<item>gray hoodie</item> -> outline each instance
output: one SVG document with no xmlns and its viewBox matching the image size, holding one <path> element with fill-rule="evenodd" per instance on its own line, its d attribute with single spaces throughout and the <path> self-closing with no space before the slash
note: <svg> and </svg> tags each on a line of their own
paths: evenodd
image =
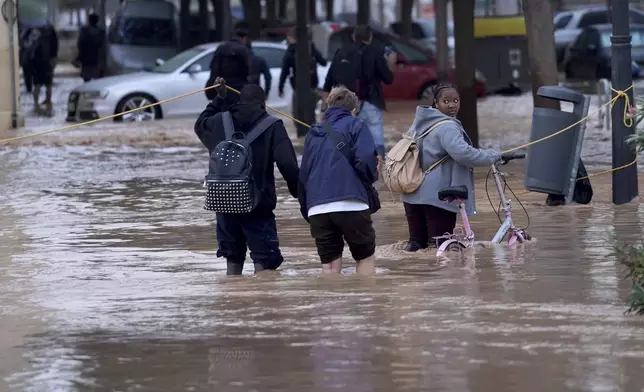
<svg viewBox="0 0 644 392">
<path fill-rule="evenodd" d="M 469 216 L 476 213 L 475 209 L 473 167 L 490 165 L 501 159 L 501 153 L 490 149 L 479 149 L 472 147 L 471 142 L 459 121 L 442 113 L 437 109 L 427 106 L 417 106 L 415 119 L 407 134 L 420 135 L 436 123 L 443 120 L 451 120 L 451 122 L 439 125 L 430 133 L 418 141 L 419 148 L 422 152 L 422 162 L 423 170 L 427 170 L 431 165 L 447 155 L 451 157 L 426 175 L 421 186 L 414 193 L 401 196 L 402 201 L 411 204 L 419 204 L 430 205 L 454 212 L 458 212 L 457 202 L 447 203 L 439 200 L 437 194 L 440 189 L 445 187 L 465 185 L 469 191 L 468 200 L 465 201 L 465 208 Z"/>
</svg>

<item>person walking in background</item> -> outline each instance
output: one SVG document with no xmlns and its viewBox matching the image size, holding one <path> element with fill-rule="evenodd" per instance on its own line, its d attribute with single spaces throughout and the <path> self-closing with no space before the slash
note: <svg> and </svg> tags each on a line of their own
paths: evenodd
<svg viewBox="0 0 644 392">
<path fill-rule="evenodd" d="M 241 275 L 248 246 L 255 268 L 255 272 L 277 269 L 284 261 L 280 251 L 274 211 L 277 202 L 274 172 L 275 162 L 286 183 L 292 196 L 297 199 L 298 177 L 298 164 L 294 148 L 281 120 L 275 119 L 267 128 L 259 129 L 265 119 L 270 117 L 265 108 L 266 95 L 259 85 L 249 84 L 242 88 L 239 102 L 231 105 L 227 94 L 238 95 L 227 90 L 224 79 L 217 78 L 213 82 L 221 85 L 215 89 L 216 95 L 199 117 L 195 124 L 195 132 L 212 157 L 214 151 L 222 142 L 231 140 L 226 136 L 233 131 L 224 124 L 224 116 L 229 113 L 234 131 L 245 135 L 251 148 L 251 175 L 254 186 L 259 191 L 257 205 L 251 212 L 239 214 L 231 213 L 216 213 L 218 247 L 217 256 L 227 258 L 227 275 Z M 213 163 L 212 158 L 210 164 L 212 168 Z"/>
<path fill-rule="evenodd" d="M 372 44 L 373 33 L 369 26 L 360 25 L 355 28 L 353 36 L 354 43 L 340 49 L 335 53 L 325 80 L 323 90 L 326 94 L 335 86 L 344 85 L 356 94 L 361 102 L 358 112 L 358 117 L 364 120 L 372 133 L 380 158 L 384 160 L 385 153 L 383 113 L 386 108 L 381 83 L 392 84 L 394 77 L 393 71 L 396 65 L 397 55 L 393 52 L 387 55 L 383 51 Z"/>
<path fill-rule="evenodd" d="M 251 72 L 250 83 L 259 85 L 261 86 L 260 80 L 260 76 L 263 76 L 265 85 L 264 89 L 266 97 L 268 99 L 272 82 L 272 76 L 270 70 L 266 61 L 263 57 L 256 55 L 252 49 L 251 43 L 249 41 L 247 45 L 250 52 L 251 58 Z"/>
<path fill-rule="evenodd" d="M 296 50 L 297 42 L 295 34 L 295 29 L 291 29 L 287 35 L 288 47 L 285 53 L 282 61 L 282 65 L 278 87 L 279 96 L 283 98 L 284 92 L 284 87 L 288 77 L 293 91 L 291 109 L 293 113 L 297 113 L 298 101 L 298 97 L 296 97 Z M 311 98 L 317 102 L 319 98 L 316 92 L 319 86 L 319 76 L 317 72 L 317 65 L 326 66 L 327 62 L 321 54 L 313 42 L 309 39 L 311 45 L 310 50 L 311 55 L 309 69 L 307 70 L 310 74 L 311 88 Z"/>
<path fill-rule="evenodd" d="M 81 66 L 81 76 L 85 82 L 99 78 L 103 75 L 105 63 L 105 31 L 98 26 L 100 18 L 97 14 L 89 14 L 89 23 L 81 28 L 77 42 L 78 55 L 77 60 Z"/>
<path fill-rule="evenodd" d="M 327 100 L 328 107 L 324 114 L 324 121 L 322 125 L 314 125 L 307 134 L 300 171 L 298 194 L 302 215 L 310 224 L 311 235 L 314 238 L 324 273 L 337 273 L 341 272 L 344 241 L 348 243 L 352 256 L 357 261 L 357 274 L 372 274 L 375 269 L 375 233 L 372 222 L 369 189 L 378 180 L 376 148 L 371 133 L 363 121 L 354 117 L 360 101 L 354 93 L 343 87 L 336 87 L 330 91 Z M 351 159 L 342 151 L 351 151 Z"/>
<path fill-rule="evenodd" d="M 19 57 L 20 65 L 22 69 L 26 92 L 29 94 L 31 94 L 33 90 L 33 76 L 30 62 L 27 55 L 29 47 L 31 43 L 29 39 L 31 29 L 22 26 L 20 33 L 19 50 Z"/>
<path fill-rule="evenodd" d="M 248 84 L 251 77 L 251 56 L 248 46 L 248 27 L 246 23 L 242 21 L 237 23 L 234 30 L 234 36 L 230 41 L 223 43 L 217 47 L 210 64 L 210 77 L 206 84 L 206 88 L 215 85 L 215 78 L 222 78 L 226 81 L 227 85 L 239 91 Z M 229 105 L 239 102 L 239 94 L 227 94 L 226 97 Z M 213 88 L 205 91 L 206 96 L 209 101 L 213 100 L 217 94 Z"/>
<path fill-rule="evenodd" d="M 41 113 L 41 105 L 46 106 L 47 113 L 51 113 L 52 109 L 52 90 L 54 70 L 58 53 L 59 43 L 55 28 L 48 22 L 42 26 L 29 28 L 27 32 L 27 44 L 25 47 L 24 59 L 25 63 L 32 71 L 34 108 L 37 112 Z M 41 103 L 39 103 L 41 87 L 46 87 L 46 93 L 45 100 Z"/>
<path fill-rule="evenodd" d="M 404 250 L 414 252 L 437 244 L 431 240 L 446 233 L 452 233 L 455 227 L 458 209 L 456 202 L 447 203 L 438 199 L 438 189 L 450 186 L 467 186 L 469 197 L 464 201 L 467 214 L 472 216 L 475 212 L 474 184 L 473 167 L 490 165 L 502 159 L 501 152 L 489 149 L 478 149 L 472 146 L 471 141 L 456 116 L 460 109 L 460 99 L 457 89 L 449 85 L 439 85 L 433 90 L 434 101 L 432 107 L 418 106 L 413 123 L 409 131 L 409 135 L 423 135 L 427 130 L 431 130 L 418 141 L 423 171 L 427 172 L 434 164 L 447 156 L 448 159 L 436 166 L 433 170 L 426 174 L 421 185 L 414 193 L 401 195 L 408 224 L 410 239 Z"/>
</svg>

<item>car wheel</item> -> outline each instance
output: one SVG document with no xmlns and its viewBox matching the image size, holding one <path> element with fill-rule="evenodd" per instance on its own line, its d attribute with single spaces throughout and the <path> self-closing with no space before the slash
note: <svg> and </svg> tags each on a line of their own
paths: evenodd
<svg viewBox="0 0 644 392">
<path fill-rule="evenodd" d="M 432 103 L 433 101 L 433 90 L 436 85 L 436 81 L 430 81 L 422 87 L 420 91 L 419 90 L 418 98 L 420 101 Z"/>
<path fill-rule="evenodd" d="M 114 114 L 118 114 L 147 106 L 157 102 L 154 98 L 146 94 L 136 93 L 124 97 L 118 104 Z M 124 121 L 135 122 L 147 121 L 162 118 L 160 106 L 155 106 L 143 109 L 119 116 L 113 119 L 118 122 Z"/>
</svg>

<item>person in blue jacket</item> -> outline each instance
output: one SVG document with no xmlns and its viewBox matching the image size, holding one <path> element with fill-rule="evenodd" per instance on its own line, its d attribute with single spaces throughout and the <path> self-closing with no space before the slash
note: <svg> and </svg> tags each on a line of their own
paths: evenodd
<svg viewBox="0 0 644 392">
<path fill-rule="evenodd" d="M 302 214 L 309 223 L 312 237 L 314 238 L 324 273 L 337 273 L 341 272 L 344 241 L 346 240 L 353 258 L 357 261 L 357 274 L 373 274 L 375 267 L 375 233 L 372 222 L 368 194 L 364 183 L 373 184 L 378 180 L 376 147 L 371 132 L 363 121 L 354 115 L 360 104 L 357 96 L 347 88 L 341 86 L 331 89 L 327 99 L 328 108 L 325 112 L 323 124 L 314 125 L 307 134 L 299 176 L 298 195 Z M 353 153 L 350 161 L 338 148 L 339 143 L 328 132 L 333 133 L 344 140 Z"/>
</svg>

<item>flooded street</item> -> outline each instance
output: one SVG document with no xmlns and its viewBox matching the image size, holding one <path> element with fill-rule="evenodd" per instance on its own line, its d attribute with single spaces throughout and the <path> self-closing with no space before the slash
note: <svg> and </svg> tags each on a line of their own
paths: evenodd
<svg viewBox="0 0 644 392">
<path fill-rule="evenodd" d="M 610 204 L 610 175 L 592 179 L 596 196 L 591 206 L 544 207 L 545 195 L 529 194 L 521 197 L 530 216 L 529 232 L 537 239 L 523 248 L 479 248 L 449 261 L 438 261 L 432 253 L 409 254 L 399 250 L 399 243 L 408 237 L 402 205 L 381 189 L 383 208 L 374 218 L 378 240 L 376 277 L 353 277 L 353 261 L 345 262 L 345 277 L 321 277 L 314 244 L 296 201 L 289 197 L 284 182 L 278 182 L 278 226 L 285 262 L 277 274 L 255 277 L 249 260 L 242 278 L 226 278 L 224 260 L 216 258 L 215 221 L 204 209 L 201 183 L 207 167 L 206 155 L 186 121 L 173 120 L 143 126 L 104 124 L 0 147 L 0 332 L 0 391 L 293 391 L 470 391 L 474 392 L 539 391 L 640 391 L 644 385 L 644 322 L 641 317 L 624 315 L 630 282 L 623 280 L 625 271 L 611 254 L 610 231 L 619 239 L 633 242 L 641 240 L 644 210 L 638 202 L 616 208 Z M 485 169 L 477 170 L 477 215 L 471 220 L 478 240 L 491 239 L 499 224 L 484 191 Z M 510 133 L 509 127 L 495 127 L 495 116 L 482 114 L 482 145 L 506 148 L 528 138 L 525 131 Z M 584 152 L 592 172 L 604 169 L 610 145 L 598 131 L 589 130 Z M 393 140 L 410 124 L 411 118 L 389 115 L 388 136 Z M 522 164 L 507 165 L 512 189 L 522 191 Z M 524 212 L 515 204 L 516 221 L 527 224 Z M 514 127 L 524 128 L 526 122 L 510 119 Z"/>
</svg>

